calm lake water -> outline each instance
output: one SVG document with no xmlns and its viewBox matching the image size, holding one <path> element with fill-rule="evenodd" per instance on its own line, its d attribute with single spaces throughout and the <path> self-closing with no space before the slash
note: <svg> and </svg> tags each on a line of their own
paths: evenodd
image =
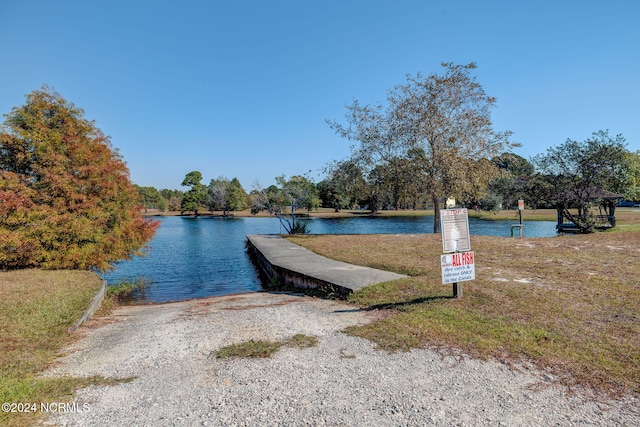
<svg viewBox="0 0 640 427">
<path fill-rule="evenodd" d="M 146 291 L 145 300 L 152 302 L 164 302 L 261 290 L 262 286 L 256 270 L 245 252 L 245 234 L 278 234 L 284 232 L 276 218 L 232 218 L 210 217 L 191 218 L 185 217 L 163 217 L 155 238 L 148 244 L 151 248 L 147 256 L 119 263 L 113 271 L 102 275 L 109 284 L 116 284 L 125 279 L 143 278 L 153 283 Z M 432 233 L 434 217 L 428 216 L 412 217 L 370 217 L 327 219 L 314 218 L 309 221 L 309 228 L 312 234 L 417 234 Z M 469 218 L 469 224 L 471 235 L 510 236 L 510 226 L 517 221 L 486 221 Z M 525 223 L 525 237 L 546 237 L 556 235 L 555 222 L 530 221 Z"/>
</svg>

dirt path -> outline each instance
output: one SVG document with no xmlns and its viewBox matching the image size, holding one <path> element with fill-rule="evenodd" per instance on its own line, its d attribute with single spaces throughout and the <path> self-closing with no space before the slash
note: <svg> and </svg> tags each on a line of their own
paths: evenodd
<svg viewBox="0 0 640 427">
<path fill-rule="evenodd" d="M 80 391 L 76 400 L 79 410 L 58 414 L 49 421 L 66 426 L 103 426 L 350 425 L 387 426 L 408 425 L 538 426 L 559 425 L 640 425 L 640 415 L 627 410 L 639 406 L 637 401 L 598 403 L 576 398 L 548 382 L 549 378 L 534 372 L 512 370 L 500 363 L 447 358 L 426 349 L 392 354 L 376 350 L 370 342 L 339 332 L 347 326 L 371 321 L 366 314 L 339 302 L 282 294 L 251 293 L 160 305 L 124 307 L 114 312 L 110 317 L 92 321 L 79 331 L 84 335 L 50 374 L 97 375 L 113 377 L 137 377 L 134 381 L 110 387 L 91 387 Z M 318 336 L 318 346 L 305 349 L 283 348 L 270 359 L 217 359 L 210 354 L 223 346 L 252 339 L 284 339 L 296 334 Z"/>
</svg>

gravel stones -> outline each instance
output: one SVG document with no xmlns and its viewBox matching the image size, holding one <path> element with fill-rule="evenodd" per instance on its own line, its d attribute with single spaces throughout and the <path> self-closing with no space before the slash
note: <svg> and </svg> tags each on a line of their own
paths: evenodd
<svg viewBox="0 0 640 427">
<path fill-rule="evenodd" d="M 79 391 L 76 401 L 88 411 L 62 412 L 52 415 L 49 422 L 65 426 L 280 426 L 298 425 L 331 426 L 414 426 L 421 425 L 454 426 L 581 426 L 585 425 L 614 426 L 640 425 L 639 402 L 631 397 L 623 401 L 600 402 L 570 394 L 553 383 L 553 378 L 531 369 L 513 370 L 500 362 L 442 356 L 428 349 L 391 354 L 377 349 L 367 340 L 348 336 L 341 332 L 346 326 L 368 322 L 367 314 L 343 303 L 287 294 L 251 293 L 160 305 L 122 307 L 106 320 L 93 321 L 79 331 L 86 335 L 69 349 L 69 354 L 47 374 L 98 375 L 137 378 L 131 382 L 109 387 L 90 387 Z M 282 340 L 297 334 L 318 336 L 318 346 L 303 349 L 284 347 L 268 359 L 217 359 L 211 353 L 224 346 L 252 339 Z"/>
</svg>

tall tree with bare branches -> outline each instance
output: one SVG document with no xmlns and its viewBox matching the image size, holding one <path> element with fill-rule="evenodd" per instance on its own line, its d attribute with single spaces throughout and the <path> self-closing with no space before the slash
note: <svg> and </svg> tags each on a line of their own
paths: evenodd
<svg viewBox="0 0 640 427">
<path fill-rule="evenodd" d="M 498 175 L 496 168 L 487 160 L 516 145 L 509 140 L 510 132 L 495 132 L 490 113 L 496 105 L 496 99 L 485 94 L 484 89 L 471 73 L 477 66 L 473 63 L 462 65 L 443 63 L 444 73 L 438 74 L 407 76 L 407 82 L 389 91 L 386 105 L 363 106 L 356 101 L 349 107 L 346 117 L 347 125 L 335 122 L 329 122 L 336 133 L 352 141 L 352 155 L 354 160 L 371 168 L 382 165 L 398 164 L 397 158 L 409 158 L 409 153 L 421 153 L 421 178 L 424 182 L 424 192 L 434 203 L 434 232 L 439 234 L 440 228 L 439 216 L 440 202 L 446 197 L 466 198 L 472 192 L 483 192 L 490 181 Z M 415 161 L 407 162 L 408 166 L 415 167 Z"/>
</svg>

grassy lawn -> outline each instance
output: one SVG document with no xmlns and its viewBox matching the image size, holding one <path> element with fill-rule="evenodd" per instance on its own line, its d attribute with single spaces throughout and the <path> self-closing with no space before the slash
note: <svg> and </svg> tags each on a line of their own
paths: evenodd
<svg viewBox="0 0 640 427">
<path fill-rule="evenodd" d="M 619 224 L 615 232 L 601 232 L 590 235 L 571 235 L 547 238 L 509 238 L 472 236 L 472 249 L 475 253 L 476 281 L 463 282 L 464 298 L 452 299 L 452 285 L 441 285 L 440 259 L 442 244 L 439 235 L 396 235 L 296 236 L 290 240 L 323 255 L 348 262 L 407 274 L 412 277 L 366 288 L 352 295 L 349 301 L 362 307 L 378 310 L 381 319 L 367 325 L 349 328 L 349 333 L 370 339 L 383 349 L 393 351 L 430 346 L 445 351 L 461 351 L 474 357 L 531 363 L 549 372 L 557 379 L 568 385 L 581 385 L 607 395 L 633 394 L 640 397 L 640 213 L 629 210 L 618 216 Z"/>
<path fill-rule="evenodd" d="M 296 236 L 290 240 L 327 256 L 353 263 L 408 274 L 410 278 L 369 287 L 352 295 L 351 303 L 378 311 L 380 319 L 368 325 L 349 328 L 349 333 L 371 339 L 384 349 L 394 351 L 431 346 L 446 352 L 459 350 L 474 357 L 486 358 L 493 357 L 510 362 L 525 361 L 547 370 L 562 382 L 590 387 L 599 392 L 612 395 L 631 393 L 640 396 L 640 214 L 637 209 L 617 209 L 618 226 L 612 231 L 584 236 L 570 236 L 536 239 L 522 239 L 472 236 L 472 247 L 476 255 L 476 280 L 463 283 L 464 299 L 452 299 L 451 285 L 441 285 L 439 257 L 442 253 L 440 235 Z M 102 282 L 91 272 L 23 270 L 12 272 L 0 272 L 0 403 L 46 403 L 70 401 L 76 389 L 93 384 L 113 384 L 122 380 L 99 378 L 43 378 L 39 374 L 53 363 L 63 347 L 77 337 L 67 329 L 81 316 Z M 27 426 L 36 424 L 42 414 L 38 412 L 21 414 L 0 412 L 0 426 Z M 236 357 L 256 354 L 253 343 L 243 343 L 225 356 Z M 525 211 L 525 219 L 555 220 L 555 211 Z M 485 219 L 515 219 L 516 211 L 502 211 L 498 215 L 479 213 Z M 402 211 L 402 215 L 425 215 L 427 211 Z M 314 345 L 287 341 L 276 345 Z M 341 215 L 357 215 L 361 212 L 342 212 Z M 385 212 L 381 215 L 393 215 L 399 212 Z"/>
<path fill-rule="evenodd" d="M 640 227 L 640 209 L 636 208 L 622 208 L 618 207 L 615 212 L 618 226 L 617 231 L 630 227 Z M 469 216 L 486 220 L 509 220 L 516 221 L 520 218 L 517 210 L 501 210 L 496 213 L 484 211 L 477 212 L 469 209 Z M 554 209 L 541 209 L 533 210 L 527 209 L 523 211 L 523 221 L 557 221 L 557 211 Z M 596 215 L 600 213 L 596 207 L 592 212 Z"/>
<path fill-rule="evenodd" d="M 82 314 L 101 285 L 101 280 L 93 273 L 81 271 L 56 271 L 23 270 L 11 272 L 0 272 L 0 403 L 36 403 L 38 411 L 27 413 L 12 413 L 0 412 L 0 426 L 33 426 L 41 416 L 40 404 L 70 401 L 76 389 L 92 384 L 107 384 L 115 382 L 98 377 L 84 378 L 61 377 L 57 378 L 43 378 L 38 375 L 51 365 L 64 345 L 69 343 L 75 336 L 67 331 Z"/>
</svg>

